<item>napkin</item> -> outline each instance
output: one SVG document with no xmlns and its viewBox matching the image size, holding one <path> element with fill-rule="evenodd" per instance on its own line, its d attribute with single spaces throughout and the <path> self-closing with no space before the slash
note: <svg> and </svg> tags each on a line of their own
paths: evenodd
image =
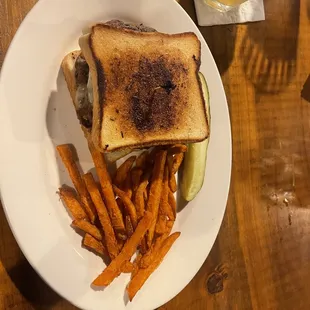
<svg viewBox="0 0 310 310">
<path fill-rule="evenodd" d="M 262 0 L 250 0 L 231 10 L 227 12 L 220 12 L 204 3 L 204 0 L 194 0 L 195 4 L 197 18 L 199 26 L 208 26 L 215 25 L 230 24 L 250 22 L 265 20 L 264 4 Z"/>
</svg>

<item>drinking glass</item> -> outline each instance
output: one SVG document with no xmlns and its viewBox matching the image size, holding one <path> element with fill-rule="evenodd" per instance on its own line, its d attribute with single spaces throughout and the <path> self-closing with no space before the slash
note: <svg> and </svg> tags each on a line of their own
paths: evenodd
<svg viewBox="0 0 310 310">
<path fill-rule="evenodd" d="M 222 12 L 226 12 L 239 5 L 247 1 L 248 0 L 204 0 L 205 3 L 210 6 Z"/>
</svg>

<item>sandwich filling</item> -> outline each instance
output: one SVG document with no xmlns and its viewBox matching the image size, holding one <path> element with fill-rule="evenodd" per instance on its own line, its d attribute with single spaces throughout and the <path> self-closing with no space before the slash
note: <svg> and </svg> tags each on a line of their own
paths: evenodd
<svg viewBox="0 0 310 310">
<path fill-rule="evenodd" d="M 77 115 L 81 124 L 86 128 L 89 129 L 92 127 L 93 107 L 92 92 L 91 94 L 92 87 L 90 86 L 90 82 L 89 67 L 85 59 L 81 53 L 76 60 L 75 65 L 75 75 L 77 87 L 76 96 L 75 100 L 76 106 Z"/>
</svg>

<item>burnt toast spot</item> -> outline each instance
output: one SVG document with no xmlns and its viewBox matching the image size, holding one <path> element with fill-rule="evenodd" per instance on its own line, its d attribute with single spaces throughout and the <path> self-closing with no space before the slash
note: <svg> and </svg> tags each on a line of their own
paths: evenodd
<svg viewBox="0 0 310 310">
<path fill-rule="evenodd" d="M 175 86 L 169 79 L 165 84 L 161 86 L 162 88 L 166 90 L 168 94 L 173 90 L 176 88 L 176 84 Z"/>
<path fill-rule="evenodd" d="M 136 128 L 142 132 L 154 130 L 155 128 L 168 129 L 174 126 L 175 121 L 176 107 L 173 97 L 174 93 L 178 91 L 177 86 L 174 82 L 175 77 L 186 70 L 182 64 L 178 64 L 168 60 L 164 56 L 160 56 L 155 60 L 151 60 L 147 58 L 143 57 L 139 60 L 138 70 L 132 76 L 131 82 L 127 88 L 131 95 L 130 104 L 131 102 L 131 117 Z"/>
</svg>

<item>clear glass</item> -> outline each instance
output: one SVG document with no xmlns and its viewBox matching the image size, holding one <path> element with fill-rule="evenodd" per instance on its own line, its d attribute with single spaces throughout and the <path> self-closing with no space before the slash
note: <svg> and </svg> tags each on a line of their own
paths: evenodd
<svg viewBox="0 0 310 310">
<path fill-rule="evenodd" d="M 239 5 L 247 1 L 248 0 L 204 0 L 205 3 L 210 6 L 222 12 L 226 12 Z"/>
</svg>

